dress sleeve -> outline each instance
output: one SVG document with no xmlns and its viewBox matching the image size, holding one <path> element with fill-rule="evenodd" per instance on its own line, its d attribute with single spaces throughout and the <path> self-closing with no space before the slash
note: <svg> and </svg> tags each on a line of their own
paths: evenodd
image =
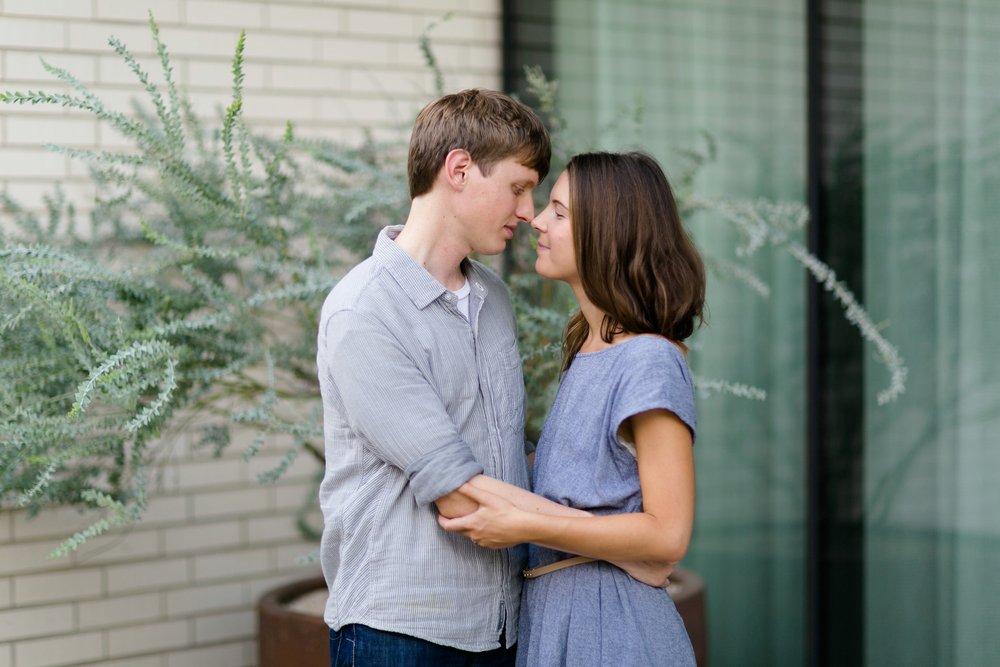
<svg viewBox="0 0 1000 667">
<path fill-rule="evenodd" d="M 670 342 L 650 336 L 634 343 L 622 360 L 621 373 L 612 403 L 611 436 L 635 455 L 634 445 L 628 432 L 622 433 L 622 424 L 631 416 L 655 409 L 664 409 L 673 413 L 690 429 L 693 441 L 696 434 L 696 410 L 693 384 L 690 371 L 680 351 Z"/>
<path fill-rule="evenodd" d="M 364 437 L 372 452 L 380 459 L 403 470 L 418 504 L 425 505 L 453 491 L 483 470 L 446 411 L 437 391 L 396 339 L 380 322 L 351 311 L 335 313 L 326 324 L 325 349 L 320 351 L 327 356 L 326 370 L 329 382 L 336 387 L 344 408 L 344 417 L 352 430 Z"/>
</svg>

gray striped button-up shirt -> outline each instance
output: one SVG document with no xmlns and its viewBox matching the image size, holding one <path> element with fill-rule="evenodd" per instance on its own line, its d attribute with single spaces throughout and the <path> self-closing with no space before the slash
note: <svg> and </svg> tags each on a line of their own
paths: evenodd
<svg viewBox="0 0 1000 667">
<path fill-rule="evenodd" d="M 469 320 L 457 310 L 455 297 L 392 241 L 403 227 L 388 227 L 379 235 L 372 256 L 351 270 L 331 291 L 321 312 L 317 357 L 324 412 L 326 474 L 319 493 L 324 522 L 320 559 L 330 591 L 324 618 L 331 628 L 357 623 L 471 651 L 497 649 L 500 629 L 506 627 L 507 646 L 515 643 L 524 549 L 487 550 L 438 527 L 434 502 L 480 472 L 525 488 L 529 480 L 524 445 L 524 388 L 515 333 L 515 323 L 506 287 L 499 277 L 474 260 L 462 264 L 471 287 Z"/>
</svg>

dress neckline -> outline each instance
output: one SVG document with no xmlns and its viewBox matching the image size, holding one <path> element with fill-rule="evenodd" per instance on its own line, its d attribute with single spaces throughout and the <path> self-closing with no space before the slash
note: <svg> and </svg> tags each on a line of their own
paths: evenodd
<svg viewBox="0 0 1000 667">
<path fill-rule="evenodd" d="M 588 352 L 578 351 L 573 359 L 580 358 L 584 358 L 597 356 L 628 344 L 628 343 L 642 339 L 653 339 L 669 343 L 671 348 L 686 360 L 686 356 L 677 344 L 667 338 L 653 334 L 640 334 L 613 344 L 601 349 Z"/>
</svg>

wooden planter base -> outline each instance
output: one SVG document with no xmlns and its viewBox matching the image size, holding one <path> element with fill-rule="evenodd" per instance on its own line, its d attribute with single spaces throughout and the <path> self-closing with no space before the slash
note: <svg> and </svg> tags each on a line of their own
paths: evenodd
<svg viewBox="0 0 1000 667">
<path fill-rule="evenodd" d="M 328 641 L 329 629 L 321 615 L 302 613 L 289 608 L 290 604 L 305 595 L 326 587 L 322 576 L 298 581 L 272 590 L 263 595 L 257 604 L 259 667 L 329 667 Z M 671 578 L 670 593 L 684 622 L 693 645 L 698 666 L 704 667 L 707 663 L 707 621 L 704 583 L 700 576 L 688 570 L 678 569 Z"/>
<path fill-rule="evenodd" d="M 258 628 L 258 667 L 329 667 L 329 629 L 322 616 L 300 613 L 290 609 L 288 605 L 302 596 L 318 589 L 325 589 L 326 585 L 323 576 L 298 581 L 271 590 L 262 596 L 257 604 Z"/>
</svg>

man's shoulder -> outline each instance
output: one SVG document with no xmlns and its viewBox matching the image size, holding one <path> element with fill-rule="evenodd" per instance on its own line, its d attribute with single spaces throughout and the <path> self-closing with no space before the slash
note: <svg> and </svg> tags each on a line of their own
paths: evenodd
<svg viewBox="0 0 1000 667">
<path fill-rule="evenodd" d="M 490 296 L 498 295 L 505 299 L 509 299 L 509 290 L 507 285 L 500 275 L 483 263 L 470 258 L 469 262 L 473 276 L 482 281 Z"/>
<path fill-rule="evenodd" d="M 323 308 L 325 316 L 341 310 L 364 310 L 367 302 L 384 297 L 381 293 L 385 291 L 381 279 L 384 272 L 384 266 L 369 257 L 348 271 L 344 276 L 340 278 L 327 295 Z"/>
<path fill-rule="evenodd" d="M 323 304 L 320 317 L 321 331 L 330 319 L 335 317 L 339 320 L 363 320 L 372 315 L 376 305 L 387 297 L 383 281 L 384 267 L 369 257 L 352 268 L 335 284 L 328 294 Z"/>
</svg>

